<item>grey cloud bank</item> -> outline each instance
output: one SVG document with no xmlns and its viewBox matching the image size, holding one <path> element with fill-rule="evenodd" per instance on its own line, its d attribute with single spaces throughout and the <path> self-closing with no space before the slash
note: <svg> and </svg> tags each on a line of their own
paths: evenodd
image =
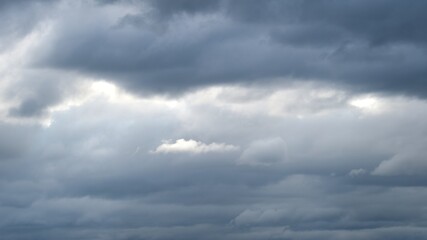
<svg viewBox="0 0 427 240">
<path fill-rule="evenodd" d="M 335 85 L 357 92 L 382 92 L 425 97 L 424 79 L 426 75 L 426 35 L 424 29 L 425 15 L 423 10 L 427 7 L 424 1 L 413 1 L 406 3 L 399 1 L 320 1 L 313 3 L 306 1 L 204 1 L 146 1 L 138 2 L 120 1 L 105 5 L 89 7 L 85 5 L 73 8 L 63 17 L 58 20 L 58 31 L 53 32 L 48 45 L 34 61 L 39 66 L 67 69 L 108 78 L 135 92 L 148 92 L 172 94 L 209 85 L 241 83 L 270 84 L 282 84 L 302 80 Z M 106 8 L 114 8 L 115 5 L 136 7 L 136 13 L 118 14 L 107 12 Z"/>
<path fill-rule="evenodd" d="M 351 239 L 371 238 L 375 239 L 402 238 L 424 239 L 425 204 L 426 180 L 422 174 L 425 164 L 422 158 L 410 159 L 410 165 L 399 157 L 412 149 L 414 155 L 422 155 L 422 149 L 415 150 L 411 147 L 425 140 L 422 116 L 412 117 L 427 105 L 422 101 L 411 103 L 404 99 L 401 108 L 384 114 L 366 115 L 355 109 L 346 107 L 327 114 L 307 113 L 302 120 L 294 115 L 283 117 L 260 114 L 249 115 L 213 105 L 216 104 L 190 95 L 188 100 L 181 100 L 172 107 L 167 107 L 169 100 L 156 106 L 158 100 L 111 102 L 106 99 L 97 97 L 82 105 L 54 113 L 51 126 L 14 134 L 31 141 L 25 145 L 14 143 L 15 148 L 22 149 L 12 157 L 2 156 L 1 213 L 5 216 L 0 223 L 2 235 L 7 239 L 55 239 L 59 237 L 66 239 L 189 239 L 212 239 L 220 237 L 227 239 L 317 239 L 321 237 L 336 239 L 344 237 Z M 191 138 L 199 141 L 182 140 L 170 142 L 169 146 L 183 142 L 190 145 L 186 151 L 153 154 L 152 150 L 161 145 L 163 139 Z M 207 151 L 196 155 L 190 150 L 210 146 L 221 141 L 240 146 L 241 150 L 225 151 Z M 398 159 L 393 168 L 381 167 L 394 159 Z M 348 174 L 355 169 L 365 169 L 365 174 Z M 181 108 L 187 112 L 183 115 L 178 114 Z M 9 149 L 4 141 L 1 149 Z M 260 122 L 269 126 L 260 128 Z M 1 129 L 4 137 L 7 130 Z"/>
<path fill-rule="evenodd" d="M 184 0 L 112 0 L 44 1 L 0 1 L 0 12 L 4 20 L 0 24 L 0 216 L 0 238 L 8 240 L 59 239 L 97 239 L 101 240 L 172 239 L 350 239 L 427 239 L 427 178 L 426 149 L 427 140 L 426 61 L 425 1 L 275 1 L 230 0 L 206 1 Z"/>
</svg>

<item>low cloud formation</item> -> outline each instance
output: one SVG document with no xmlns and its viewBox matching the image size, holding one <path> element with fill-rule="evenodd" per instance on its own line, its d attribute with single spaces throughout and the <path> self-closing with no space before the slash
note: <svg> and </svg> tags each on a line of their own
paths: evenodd
<svg viewBox="0 0 427 240">
<path fill-rule="evenodd" d="M 271 114 L 267 111 L 249 111 L 251 100 L 241 93 L 251 93 L 257 89 L 234 89 L 227 87 L 201 90 L 176 99 L 133 97 L 104 82 L 86 85 L 88 94 L 85 101 L 51 113 L 52 123 L 48 126 L 10 122 L 0 128 L 3 139 L 0 143 L 1 158 L 0 199 L 0 212 L 4 217 L 0 222 L 0 230 L 5 239 L 26 239 L 36 237 L 46 239 L 97 239 L 190 239 L 229 239 L 290 238 L 315 239 L 322 238 L 339 239 L 343 236 L 349 239 L 371 238 L 376 239 L 403 238 L 422 239 L 426 232 L 422 224 L 427 219 L 424 213 L 427 181 L 422 174 L 422 158 L 413 158 L 409 156 L 421 156 L 423 148 L 411 147 L 422 142 L 425 127 L 423 121 L 427 106 L 423 100 L 375 96 L 387 110 L 376 114 L 371 114 L 336 99 L 338 106 L 330 105 L 333 111 L 309 112 L 299 115 L 292 111 L 281 115 Z M 216 98 L 228 93 L 227 104 L 220 103 Z M 261 105 L 272 101 L 269 97 L 258 99 Z M 306 86 L 292 90 L 303 93 L 307 91 Z M 230 105 L 244 105 L 238 112 Z M 395 167 L 383 167 L 390 160 Z M 216 93 L 209 97 L 203 97 L 208 93 Z M 162 139 L 178 139 L 162 142 Z M 408 156 L 397 160 L 396 156 Z"/>
</svg>

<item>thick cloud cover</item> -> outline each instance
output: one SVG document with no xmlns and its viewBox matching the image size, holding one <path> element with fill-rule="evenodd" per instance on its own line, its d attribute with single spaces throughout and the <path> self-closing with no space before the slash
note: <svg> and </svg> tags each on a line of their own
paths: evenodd
<svg viewBox="0 0 427 240">
<path fill-rule="evenodd" d="M 426 67 L 425 1 L 281 1 L 223 0 L 213 1 L 177 0 L 110 0 L 1 1 L 0 10 L 3 20 L 0 24 L 0 238 L 14 240 L 41 239 L 97 239 L 101 240 L 158 239 L 317 239 L 427 239 L 427 178 L 426 149 L 427 140 Z"/>
<path fill-rule="evenodd" d="M 284 84 L 298 80 L 315 81 L 347 88 L 353 91 L 395 93 L 425 97 L 426 53 L 427 36 L 424 29 L 426 2 L 421 0 L 408 2 L 396 1 L 286 1 L 202 1 L 187 0 L 173 1 L 164 0 L 143 2 L 121 1 L 103 5 L 73 7 L 60 18 L 46 45 L 34 60 L 37 66 L 67 69 L 107 78 L 135 92 L 175 93 L 207 85 L 229 83 Z M 132 8 L 127 13 L 125 8 Z"/>
</svg>

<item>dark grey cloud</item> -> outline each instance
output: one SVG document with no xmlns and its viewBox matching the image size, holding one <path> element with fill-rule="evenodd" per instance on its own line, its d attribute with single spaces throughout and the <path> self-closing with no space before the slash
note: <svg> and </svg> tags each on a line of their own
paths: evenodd
<svg viewBox="0 0 427 240">
<path fill-rule="evenodd" d="M 38 118 L 47 116 L 49 108 L 59 104 L 66 99 L 72 96 L 78 95 L 80 90 L 79 85 L 80 81 L 73 76 L 62 73 L 57 73 L 46 71 L 23 71 L 21 76 L 17 76 L 12 83 L 10 83 L 6 90 L 7 99 L 13 99 L 18 103 L 9 109 L 8 114 L 9 116 L 19 118 Z"/>
<path fill-rule="evenodd" d="M 15 43 L 32 31 L 37 25 L 41 21 L 45 19 L 48 15 L 48 9 L 57 1 L 53 0 L 40 0 L 30 1 L 24 0 L 10 1 L 6 0 L 0 2 L 0 14 L 2 15 L 2 19 L 0 25 L 0 52 L 10 49 Z"/>
<path fill-rule="evenodd" d="M 149 1 L 149 3 L 161 16 L 166 17 L 171 17 L 172 15 L 185 13 L 190 14 L 200 14 L 207 13 L 218 10 L 221 5 L 221 1 L 216 0 L 210 1 L 205 1 L 203 2 L 195 0 L 180 0 L 174 1 L 166 0 L 154 1 Z"/>
<path fill-rule="evenodd" d="M 304 27 L 312 26 L 320 28 L 335 27 L 356 37 L 362 37 L 368 39 L 372 45 L 379 45 L 394 42 L 406 41 L 410 43 L 417 42 L 425 43 L 427 37 L 422 28 L 422 23 L 425 18 L 422 12 L 427 6 L 424 1 L 415 1 L 408 3 L 403 3 L 399 1 L 344 1 L 318 1 L 314 2 L 308 1 L 277 1 L 273 0 L 260 3 L 256 1 L 229 1 L 229 11 L 231 15 L 243 21 L 259 23 L 274 24 L 282 25 L 282 23 Z M 307 29 L 306 31 L 307 35 L 311 31 Z M 316 43 L 316 38 L 311 40 Z M 327 31 L 324 35 L 329 35 Z"/>
<path fill-rule="evenodd" d="M 424 11 L 427 7 L 424 1 L 412 1 L 408 3 L 399 1 L 284 1 L 202 1 L 178 1 L 148 1 L 142 5 L 127 1 L 120 3 L 141 9 L 142 13 L 133 13 L 117 17 L 117 25 L 105 21 L 102 10 L 86 14 L 95 14 L 92 20 L 85 18 L 86 23 L 77 28 L 73 19 L 60 19 L 60 28 L 53 34 L 52 39 L 35 60 L 36 65 L 45 67 L 76 70 L 83 73 L 108 78 L 135 92 L 174 93 L 207 85 L 243 83 L 268 84 L 281 84 L 301 80 L 311 80 L 346 88 L 356 92 L 379 92 L 403 94 L 424 97 L 426 90 L 423 83 L 426 73 L 425 66 L 427 59 L 425 54 L 427 37 L 423 29 Z M 99 19 L 95 25 L 93 19 Z"/>
</svg>

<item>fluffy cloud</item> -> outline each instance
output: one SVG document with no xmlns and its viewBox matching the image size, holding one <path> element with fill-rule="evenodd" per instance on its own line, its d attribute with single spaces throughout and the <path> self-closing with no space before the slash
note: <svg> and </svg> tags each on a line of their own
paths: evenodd
<svg viewBox="0 0 427 240">
<path fill-rule="evenodd" d="M 165 141 L 152 152 L 155 153 L 200 153 L 217 152 L 221 152 L 234 151 L 240 149 L 237 147 L 232 145 L 228 145 L 223 143 L 214 143 L 206 144 L 202 142 L 191 139 L 187 140 L 183 139 L 177 139 L 174 144 L 172 141 Z"/>
</svg>

